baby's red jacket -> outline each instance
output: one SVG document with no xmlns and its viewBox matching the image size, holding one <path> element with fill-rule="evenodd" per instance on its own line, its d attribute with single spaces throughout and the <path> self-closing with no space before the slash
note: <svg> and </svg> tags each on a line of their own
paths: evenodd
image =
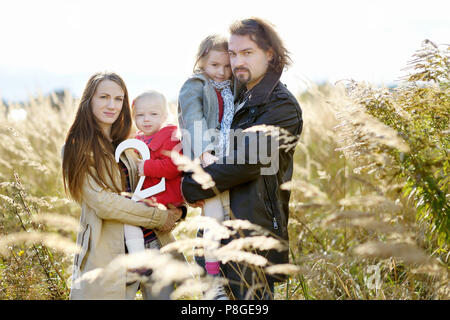
<svg viewBox="0 0 450 320">
<path fill-rule="evenodd" d="M 177 127 L 172 124 L 161 129 L 152 135 L 148 136 L 139 133 L 136 138 L 146 143 L 150 150 L 150 159 L 145 161 L 144 166 L 144 174 L 146 177 L 144 181 L 142 190 L 160 183 L 162 177 L 165 177 L 166 190 L 153 196 L 155 201 L 163 205 L 172 204 L 175 206 L 180 206 L 184 201 L 182 196 L 180 187 L 181 183 L 182 172 L 178 170 L 169 155 L 165 155 L 164 152 L 175 150 L 181 154 L 181 142 L 176 136 Z"/>
</svg>

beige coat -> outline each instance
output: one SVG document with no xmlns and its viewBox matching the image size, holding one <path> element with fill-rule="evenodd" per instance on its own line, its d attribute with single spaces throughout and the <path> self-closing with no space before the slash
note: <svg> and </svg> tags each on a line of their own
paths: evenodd
<svg viewBox="0 0 450 320">
<path fill-rule="evenodd" d="M 115 258 L 125 253 L 124 234 L 124 223 L 149 228 L 156 228 L 164 225 L 168 216 L 167 211 L 149 207 L 102 188 L 89 176 L 85 180 L 82 193 L 83 200 L 81 206 L 80 228 L 77 235 L 77 243 L 82 250 L 74 258 L 73 272 L 70 299 L 125 299 L 126 289 L 126 272 L 125 267 L 121 267 L 116 270 L 113 277 L 104 277 L 104 268 Z M 138 181 L 137 169 L 133 157 L 134 150 L 126 150 L 121 156 L 121 160 L 126 166 L 129 173 L 131 187 L 133 191 Z M 174 240 L 171 232 L 163 234 L 157 234 L 160 241 L 164 245 Z M 120 186 L 120 173 L 118 172 L 115 178 Z"/>
</svg>

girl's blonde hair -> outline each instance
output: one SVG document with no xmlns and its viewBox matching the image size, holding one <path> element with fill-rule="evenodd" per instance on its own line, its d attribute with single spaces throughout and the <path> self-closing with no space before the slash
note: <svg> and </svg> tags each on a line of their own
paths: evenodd
<svg viewBox="0 0 450 320">
<path fill-rule="evenodd" d="M 194 73 L 203 72 L 203 64 L 211 50 L 222 51 L 228 52 L 228 39 L 221 35 L 215 34 L 207 36 L 200 44 L 196 56 L 196 60 L 194 64 L 193 71 Z"/>
<path fill-rule="evenodd" d="M 140 99 L 145 97 L 149 98 L 153 98 L 160 99 L 162 108 L 161 109 L 165 118 L 167 119 L 168 115 L 168 110 L 167 101 L 164 95 L 161 93 L 155 90 L 149 90 L 144 92 L 139 95 L 133 100 L 131 110 L 132 108 L 132 113 L 133 119 L 135 116 L 135 103 Z"/>
</svg>

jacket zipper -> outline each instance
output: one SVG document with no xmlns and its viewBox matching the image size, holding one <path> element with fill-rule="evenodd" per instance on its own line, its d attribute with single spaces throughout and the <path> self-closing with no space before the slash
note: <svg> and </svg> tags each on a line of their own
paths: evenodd
<svg viewBox="0 0 450 320">
<path fill-rule="evenodd" d="M 274 208 L 272 206 L 272 200 L 268 191 L 266 179 L 263 176 L 263 179 L 266 189 L 267 194 L 269 198 L 270 205 L 272 209 L 273 226 L 274 230 L 278 230 L 279 227 L 278 224 L 277 220 L 276 220 Z"/>
<path fill-rule="evenodd" d="M 273 226 L 275 230 L 278 230 L 278 224 L 276 220 L 275 216 L 273 216 Z"/>
</svg>

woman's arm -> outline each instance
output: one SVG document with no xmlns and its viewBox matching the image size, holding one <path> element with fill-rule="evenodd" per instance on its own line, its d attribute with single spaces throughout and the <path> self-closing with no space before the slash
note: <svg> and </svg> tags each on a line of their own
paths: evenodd
<svg viewBox="0 0 450 320">
<path fill-rule="evenodd" d="M 160 228 L 164 226 L 169 218 L 169 211 L 147 206 L 110 191 L 105 190 L 97 184 L 89 174 L 84 181 L 82 193 L 82 201 L 87 205 L 92 208 L 101 219 L 110 220 L 115 220 L 127 224 L 149 228 Z"/>
</svg>

